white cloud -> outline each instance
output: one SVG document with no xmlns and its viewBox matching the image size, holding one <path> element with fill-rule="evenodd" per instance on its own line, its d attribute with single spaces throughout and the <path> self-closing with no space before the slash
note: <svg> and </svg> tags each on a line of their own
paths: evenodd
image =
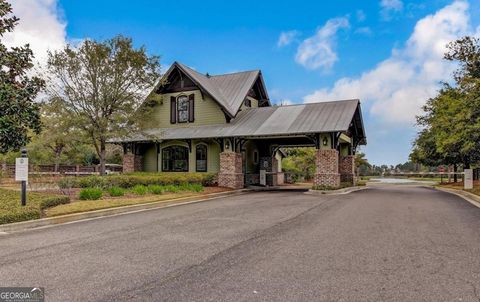
<svg viewBox="0 0 480 302">
<path fill-rule="evenodd" d="M 45 62 L 47 58 L 47 50 L 53 50 L 62 48 L 66 43 L 66 25 L 65 21 L 61 19 L 56 0 L 16 0 L 11 2 L 13 10 L 13 14 L 19 18 L 20 20 L 13 32 L 5 34 L 2 40 L 7 46 L 22 46 L 28 43 L 33 52 L 37 61 L 41 62 Z"/>
<path fill-rule="evenodd" d="M 381 12 L 380 13 L 383 19 L 387 20 L 391 19 L 393 14 L 397 13 L 403 10 L 403 2 L 400 0 L 381 0 L 380 4 L 381 8 Z"/>
<path fill-rule="evenodd" d="M 300 32 L 296 30 L 293 30 L 289 31 L 281 32 L 281 33 L 277 42 L 277 46 L 280 47 L 286 46 L 290 44 L 299 36 Z"/>
<path fill-rule="evenodd" d="M 366 15 L 364 11 L 362 10 L 357 10 L 356 13 L 356 18 L 358 22 L 362 22 L 366 20 Z"/>
<path fill-rule="evenodd" d="M 330 69 L 338 59 L 337 55 L 335 51 L 336 37 L 337 32 L 341 29 L 349 27 L 349 22 L 347 18 L 342 17 L 328 20 L 324 26 L 318 29 L 315 35 L 304 40 L 298 47 L 295 59 L 297 63 L 298 63 L 309 69 L 315 69 L 322 68 L 326 70 Z"/>
<path fill-rule="evenodd" d="M 373 34 L 371 29 L 368 27 L 361 27 L 357 29 L 356 28 L 355 33 L 360 34 L 366 35 L 369 36 Z"/>
<path fill-rule="evenodd" d="M 353 98 L 360 98 L 367 106 L 372 116 L 384 125 L 413 124 L 415 120 L 415 115 L 421 113 L 420 109 L 427 99 L 435 94 L 439 87 L 439 82 L 448 80 L 451 76 L 454 66 L 450 63 L 443 60 L 443 55 L 446 50 L 445 44 L 457 38 L 472 33 L 468 12 L 468 3 L 463 1 L 456 1 L 431 15 L 425 17 L 417 22 L 414 30 L 403 48 L 394 50 L 389 58 L 381 62 L 374 68 L 363 73 L 355 78 L 343 78 L 339 80 L 330 88 L 322 88 L 304 97 L 304 102 L 313 102 Z"/>
</svg>

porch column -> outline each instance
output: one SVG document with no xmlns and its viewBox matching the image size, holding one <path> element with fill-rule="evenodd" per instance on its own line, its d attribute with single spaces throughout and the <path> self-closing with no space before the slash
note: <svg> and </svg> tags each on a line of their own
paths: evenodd
<svg viewBox="0 0 480 302">
<path fill-rule="evenodd" d="M 339 169 L 341 182 L 346 182 L 350 183 L 355 186 L 357 181 L 355 171 L 355 156 L 353 155 L 347 155 L 343 156 L 339 156 Z"/>
<path fill-rule="evenodd" d="M 265 157 L 261 157 L 260 160 L 261 165 L 260 169 L 266 171 L 266 185 L 269 186 L 277 186 L 278 184 L 277 174 L 278 168 L 278 160 L 273 156 L 269 156 Z"/>
<path fill-rule="evenodd" d="M 128 152 L 123 154 L 123 173 L 126 173 L 140 171 L 142 170 L 142 156 L 133 154 L 132 152 Z"/>
<path fill-rule="evenodd" d="M 220 153 L 220 170 L 218 176 L 218 185 L 221 187 L 226 187 L 234 189 L 242 189 L 244 186 L 244 176 L 242 170 L 242 154 L 236 152 L 226 151 Z"/>
<path fill-rule="evenodd" d="M 337 150 L 333 149 L 316 149 L 316 171 L 314 177 L 314 185 L 321 187 L 338 188 L 340 185 L 339 162 L 339 154 Z"/>
</svg>

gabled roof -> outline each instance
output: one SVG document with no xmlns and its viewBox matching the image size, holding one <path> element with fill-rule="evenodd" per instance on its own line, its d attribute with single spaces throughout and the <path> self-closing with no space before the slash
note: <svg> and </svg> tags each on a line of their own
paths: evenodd
<svg viewBox="0 0 480 302">
<path fill-rule="evenodd" d="M 345 100 L 338 101 L 282 106 L 251 108 L 243 110 L 228 124 L 196 126 L 181 128 L 159 128 L 146 130 L 144 134 L 139 134 L 123 141 L 148 141 L 154 138 L 158 140 L 173 139 L 209 138 L 228 137 L 253 137 L 303 135 L 316 133 L 345 132 L 355 128 L 354 135 L 359 144 L 366 144 L 365 132 L 362 119 L 359 100 Z"/>
<path fill-rule="evenodd" d="M 257 80 L 260 80 L 264 94 L 268 97 L 260 70 L 254 70 L 228 74 L 207 76 L 207 75 L 200 73 L 185 65 L 178 62 L 175 62 L 164 75 L 165 79 L 176 68 L 178 68 L 188 76 L 202 89 L 212 97 L 231 117 L 235 117 L 242 103 Z"/>
</svg>

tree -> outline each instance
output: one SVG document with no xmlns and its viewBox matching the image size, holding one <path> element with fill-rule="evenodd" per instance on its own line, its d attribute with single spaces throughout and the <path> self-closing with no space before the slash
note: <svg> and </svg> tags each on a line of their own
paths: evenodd
<svg viewBox="0 0 480 302">
<path fill-rule="evenodd" d="M 365 157 L 365 153 L 361 152 L 357 152 L 355 155 L 355 162 L 356 170 L 358 171 L 359 175 L 368 175 L 372 166 L 371 165 Z"/>
<path fill-rule="evenodd" d="M 159 76 L 160 65 L 158 56 L 149 56 L 144 47 L 134 48 L 131 39 L 120 35 L 105 41 L 85 41 L 77 49 L 69 45 L 62 50 L 49 54 L 48 69 L 52 76 L 49 80 L 48 92 L 51 97 L 61 100 L 68 113 L 69 117 L 87 134 L 99 157 L 101 174 L 105 174 L 106 146 L 107 141 L 112 138 L 125 136 L 135 129 L 140 119 L 136 114 L 146 92 L 153 87 Z"/>
<path fill-rule="evenodd" d="M 428 165 L 453 164 L 456 172 L 458 164 L 463 164 L 463 168 L 469 168 L 471 164 L 480 161 L 480 40 L 470 37 L 465 37 L 448 44 L 445 59 L 458 63 L 458 69 L 453 73 L 454 85 L 445 84 L 435 97 L 429 99 L 423 109 L 424 115 L 417 117 L 417 123 L 422 129 L 414 143 L 411 159 L 417 162 Z"/>
<path fill-rule="evenodd" d="M 282 164 L 282 168 L 287 172 L 291 172 L 296 180 L 303 178 L 307 180 L 312 179 L 314 175 L 315 171 L 315 159 L 316 149 L 307 147 L 302 147 L 298 148 L 292 148 L 286 149 L 287 157 L 283 159 Z"/>
<path fill-rule="evenodd" d="M 75 147 L 75 146 L 83 143 L 84 135 L 76 125 L 74 120 L 69 118 L 69 113 L 65 107 L 64 102 L 58 99 L 53 99 L 48 102 L 41 105 L 41 118 L 43 126 L 43 131 L 32 139 L 31 145 L 36 153 L 40 153 L 41 150 L 46 149 L 50 164 L 53 157 L 55 167 L 53 171 L 58 172 L 59 168 L 64 152 Z"/>
<path fill-rule="evenodd" d="M 38 93 L 44 88 L 45 82 L 38 77 L 28 75 L 29 72 L 33 66 L 33 54 L 28 44 L 21 47 L 13 47 L 9 50 L 2 42 L 1 39 L 6 32 L 12 32 L 19 19 L 11 15 L 12 11 L 11 5 L 4 0 L 0 0 L 0 153 L 18 150 L 30 141 L 29 132 L 39 133 L 41 128 L 39 109 L 39 105 L 34 101 Z"/>
</svg>

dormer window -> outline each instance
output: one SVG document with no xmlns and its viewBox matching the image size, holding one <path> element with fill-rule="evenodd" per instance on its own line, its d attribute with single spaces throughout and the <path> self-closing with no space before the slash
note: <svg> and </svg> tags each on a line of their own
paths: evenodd
<svg viewBox="0 0 480 302">
<path fill-rule="evenodd" d="M 179 123 L 183 123 L 188 121 L 189 113 L 189 101 L 187 96 L 179 96 L 177 102 L 177 109 L 178 121 Z"/>
<path fill-rule="evenodd" d="M 244 100 L 244 103 L 245 107 L 251 107 L 251 100 L 247 98 L 247 99 Z"/>
<path fill-rule="evenodd" d="M 171 96 L 171 104 L 170 108 L 171 112 L 171 124 L 179 123 L 194 122 L 194 94 L 189 95 L 181 95 L 177 97 Z"/>
</svg>

